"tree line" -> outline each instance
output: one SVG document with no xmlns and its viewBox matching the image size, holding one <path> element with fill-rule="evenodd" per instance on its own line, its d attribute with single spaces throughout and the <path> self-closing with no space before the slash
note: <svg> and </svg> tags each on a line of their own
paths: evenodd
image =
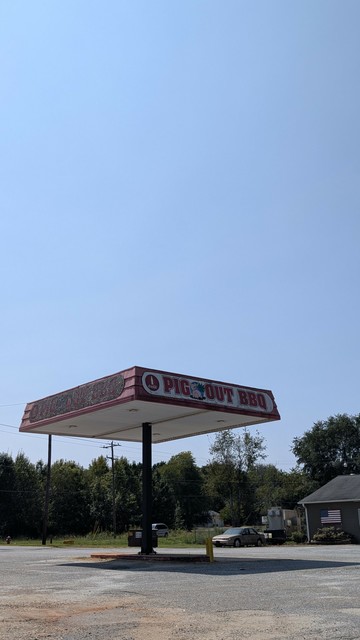
<svg viewBox="0 0 360 640">
<path fill-rule="evenodd" d="M 316 423 L 301 437 L 294 439 L 292 448 L 298 465 L 288 473 L 271 464 L 265 464 L 266 448 L 264 440 L 257 432 L 226 430 L 218 433 L 210 450 L 210 461 L 200 468 L 189 451 L 175 455 L 167 462 L 153 465 L 153 521 L 165 522 L 172 529 L 189 529 L 207 523 L 209 511 L 219 512 L 226 524 L 245 524 L 258 525 L 271 506 L 293 509 L 300 500 L 336 475 L 347 473 L 360 473 L 360 417 L 343 414 Z M 74 461 L 58 460 L 51 465 L 51 478 L 48 511 L 48 535 L 83 535 L 100 532 L 121 533 L 133 527 L 141 527 L 142 513 L 142 463 L 129 462 L 125 457 L 116 458 L 111 466 L 105 456 L 98 456 L 86 469 Z M 42 461 L 31 463 L 24 453 L 19 453 L 14 459 L 8 453 L 0 453 L 0 536 L 38 538 L 43 530 L 44 502 L 48 466 Z"/>
</svg>

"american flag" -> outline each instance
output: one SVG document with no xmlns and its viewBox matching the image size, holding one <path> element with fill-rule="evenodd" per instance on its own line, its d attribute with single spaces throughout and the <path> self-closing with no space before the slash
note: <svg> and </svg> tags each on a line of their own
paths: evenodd
<svg viewBox="0 0 360 640">
<path fill-rule="evenodd" d="M 341 513 L 340 509 L 322 509 L 320 512 L 320 516 L 321 524 L 341 524 Z"/>
</svg>

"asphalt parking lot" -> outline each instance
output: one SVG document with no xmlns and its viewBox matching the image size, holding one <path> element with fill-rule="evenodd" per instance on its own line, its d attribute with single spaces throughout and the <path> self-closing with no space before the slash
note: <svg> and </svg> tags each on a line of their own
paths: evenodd
<svg viewBox="0 0 360 640">
<path fill-rule="evenodd" d="M 9 640 L 39 640 L 43 638 L 62 640 L 108 639 L 129 640 L 199 640 L 228 640 L 249 639 L 253 640 L 312 639 L 351 640 L 360 639 L 360 545 L 272 547 L 230 549 L 215 549 L 215 563 L 152 562 L 122 558 L 108 561 L 93 560 L 91 554 L 102 550 L 46 547 L 21 547 L 10 545 L 0 547 L 1 575 L 0 610 L 0 637 Z M 173 548 L 170 553 L 185 553 Z M 158 556 L 166 551 L 159 548 Z M 135 551 L 124 549 L 124 553 Z"/>
</svg>

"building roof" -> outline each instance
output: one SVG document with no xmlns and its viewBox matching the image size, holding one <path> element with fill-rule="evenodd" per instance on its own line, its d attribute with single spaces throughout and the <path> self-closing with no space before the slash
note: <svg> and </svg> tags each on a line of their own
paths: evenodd
<svg viewBox="0 0 360 640">
<path fill-rule="evenodd" d="M 311 494 L 299 501 L 299 504 L 326 503 L 333 502 L 360 501 L 360 475 L 344 475 L 342 476 L 338 476 Z"/>
</svg>

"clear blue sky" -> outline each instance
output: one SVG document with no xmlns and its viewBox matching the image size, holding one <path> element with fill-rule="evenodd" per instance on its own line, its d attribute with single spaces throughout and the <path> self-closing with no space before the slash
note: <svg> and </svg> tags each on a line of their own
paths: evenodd
<svg viewBox="0 0 360 640">
<path fill-rule="evenodd" d="M 296 464 L 290 445 L 317 421 L 338 413 L 359 414 L 360 136 L 360 4 L 358 0 L 214 0 L 60 0 L 10 1 L 0 6 L 0 82 L 1 338 L 0 450 L 15 456 L 21 449 L 33 462 L 47 457 L 47 436 L 20 434 L 18 428 L 25 403 L 136 365 L 273 390 L 283 420 L 259 429 L 266 440 L 269 461 L 288 471 Z M 102 452 L 101 443 L 54 437 L 53 458 L 73 459 L 86 466 Z M 192 450 L 199 465 L 207 464 L 212 435 L 154 447 L 154 462 L 183 450 Z M 116 451 L 132 460 L 140 460 L 140 447 L 126 444 Z"/>
</svg>

